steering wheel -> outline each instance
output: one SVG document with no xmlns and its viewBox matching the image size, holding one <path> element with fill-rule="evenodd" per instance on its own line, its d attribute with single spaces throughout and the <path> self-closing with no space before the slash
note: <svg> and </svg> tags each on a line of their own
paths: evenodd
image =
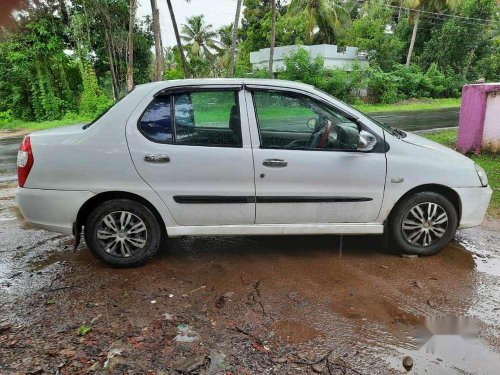
<svg viewBox="0 0 500 375">
<path fill-rule="evenodd" d="M 330 120 L 326 120 L 326 124 L 323 126 L 317 128 L 311 135 L 309 142 L 309 148 L 325 148 L 326 145 L 329 138 L 329 136 L 333 128 L 333 124 Z M 320 137 L 320 135 L 323 130 L 323 133 Z"/>
</svg>

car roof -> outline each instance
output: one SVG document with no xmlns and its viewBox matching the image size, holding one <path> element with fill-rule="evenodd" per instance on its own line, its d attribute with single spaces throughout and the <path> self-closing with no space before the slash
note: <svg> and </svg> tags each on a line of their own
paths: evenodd
<svg viewBox="0 0 500 375">
<path fill-rule="evenodd" d="M 187 86 L 220 85 L 242 84 L 253 85 L 258 85 L 291 88 L 310 90 L 315 88 L 314 86 L 298 82 L 285 80 L 273 79 L 240 78 L 202 78 L 198 79 L 184 79 L 160 81 L 139 85 L 136 86 L 139 88 L 157 87 L 158 89 L 165 88 Z"/>
</svg>

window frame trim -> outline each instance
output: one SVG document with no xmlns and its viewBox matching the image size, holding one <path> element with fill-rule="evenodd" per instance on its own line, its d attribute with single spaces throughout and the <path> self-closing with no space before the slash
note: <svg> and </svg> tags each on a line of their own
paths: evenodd
<svg viewBox="0 0 500 375">
<path fill-rule="evenodd" d="M 145 139 L 151 142 L 158 144 L 181 146 L 210 147 L 221 148 L 243 148 L 243 131 L 241 117 L 241 104 L 239 94 L 244 90 L 244 86 L 241 84 L 233 84 L 229 85 L 191 85 L 172 87 L 161 90 L 155 93 L 138 118 L 136 126 L 138 130 Z M 175 120 L 175 102 L 174 98 L 175 94 L 199 92 L 216 92 L 218 91 L 225 91 L 234 93 L 240 119 L 239 145 L 212 145 L 177 143 L 177 132 Z M 145 133 L 140 125 L 141 120 L 153 101 L 162 97 L 169 97 L 171 132 L 172 136 L 169 141 L 161 141 L 155 140 L 145 134 Z"/>
<path fill-rule="evenodd" d="M 331 103 L 306 91 L 292 88 L 263 85 L 245 85 L 245 90 L 251 93 L 253 110 L 255 116 L 257 129 L 259 136 L 259 149 L 281 150 L 290 151 L 290 150 L 303 151 L 338 152 L 343 152 L 374 153 L 384 153 L 388 151 L 388 145 L 385 140 L 376 134 L 361 122 L 359 118 L 337 107 Z M 321 105 L 338 112 L 349 120 L 354 122 L 358 127 L 359 131 L 364 130 L 373 135 L 377 140 L 378 145 L 383 145 L 383 148 L 376 147 L 372 150 L 367 152 L 366 151 L 342 149 L 316 149 L 297 147 L 298 148 L 293 148 L 266 146 L 262 146 L 262 138 L 261 129 L 254 93 L 256 92 L 276 92 L 280 93 L 301 95 Z"/>
</svg>

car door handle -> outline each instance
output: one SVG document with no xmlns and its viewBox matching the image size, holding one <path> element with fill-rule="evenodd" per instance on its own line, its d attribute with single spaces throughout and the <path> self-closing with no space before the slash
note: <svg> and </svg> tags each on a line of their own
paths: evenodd
<svg viewBox="0 0 500 375">
<path fill-rule="evenodd" d="M 161 154 L 149 154 L 145 155 L 144 159 L 146 162 L 161 163 L 166 163 L 170 162 L 170 160 L 169 156 Z"/>
<path fill-rule="evenodd" d="M 282 168 L 287 166 L 287 161 L 280 159 L 266 159 L 263 161 L 263 165 L 267 167 L 276 168 Z"/>
</svg>

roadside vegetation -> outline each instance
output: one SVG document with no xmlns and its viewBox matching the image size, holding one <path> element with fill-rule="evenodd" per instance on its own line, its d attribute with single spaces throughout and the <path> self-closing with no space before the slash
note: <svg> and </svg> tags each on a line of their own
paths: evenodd
<svg viewBox="0 0 500 375">
<path fill-rule="evenodd" d="M 461 103 L 461 98 L 445 98 L 443 99 L 415 99 L 403 101 L 392 104 L 355 104 L 354 107 L 363 112 L 369 113 L 374 112 L 398 112 L 418 110 L 431 110 L 436 109 L 459 108 Z"/>
<path fill-rule="evenodd" d="M 488 212 L 495 217 L 500 217 L 500 155 L 484 153 L 480 155 L 470 155 L 471 159 L 485 170 L 488 176 L 489 183 L 493 191 L 493 195 Z M 445 130 L 431 133 L 424 135 L 428 138 L 449 147 L 455 149 L 457 138 L 457 132 L 456 128 L 451 130 Z"/>
<path fill-rule="evenodd" d="M 122 97 L 137 84 L 164 79 L 212 77 L 271 77 L 272 62 L 267 69 L 254 70 L 249 59 L 250 52 L 271 46 L 325 44 L 358 47 L 361 56 L 369 61 L 369 66 L 355 65 L 351 71 L 324 68 L 321 57 L 313 58 L 302 48 L 286 57 L 285 66 L 276 73 L 276 77 L 309 83 L 365 111 L 405 110 L 458 107 L 462 84 L 479 80 L 500 81 L 500 48 L 499 9 L 494 0 L 426 1 L 404 1 L 396 7 L 384 0 L 369 0 L 360 5 L 355 1 L 309 0 L 237 0 L 235 20 L 241 20 L 241 26 L 235 29 L 231 23 L 216 30 L 201 14 L 176 23 L 175 7 L 184 0 L 167 1 L 169 13 L 160 18 L 156 0 L 151 0 L 151 16 L 137 18 L 137 0 L 46 0 L 38 2 L 20 2 L 25 7 L 12 12 L 11 3 L 6 5 L 5 14 L 15 14 L 0 32 L 0 128 L 18 128 L 37 129 L 88 121 Z M 175 27 L 175 46 L 163 48 L 158 21 L 167 17 Z"/>
</svg>

